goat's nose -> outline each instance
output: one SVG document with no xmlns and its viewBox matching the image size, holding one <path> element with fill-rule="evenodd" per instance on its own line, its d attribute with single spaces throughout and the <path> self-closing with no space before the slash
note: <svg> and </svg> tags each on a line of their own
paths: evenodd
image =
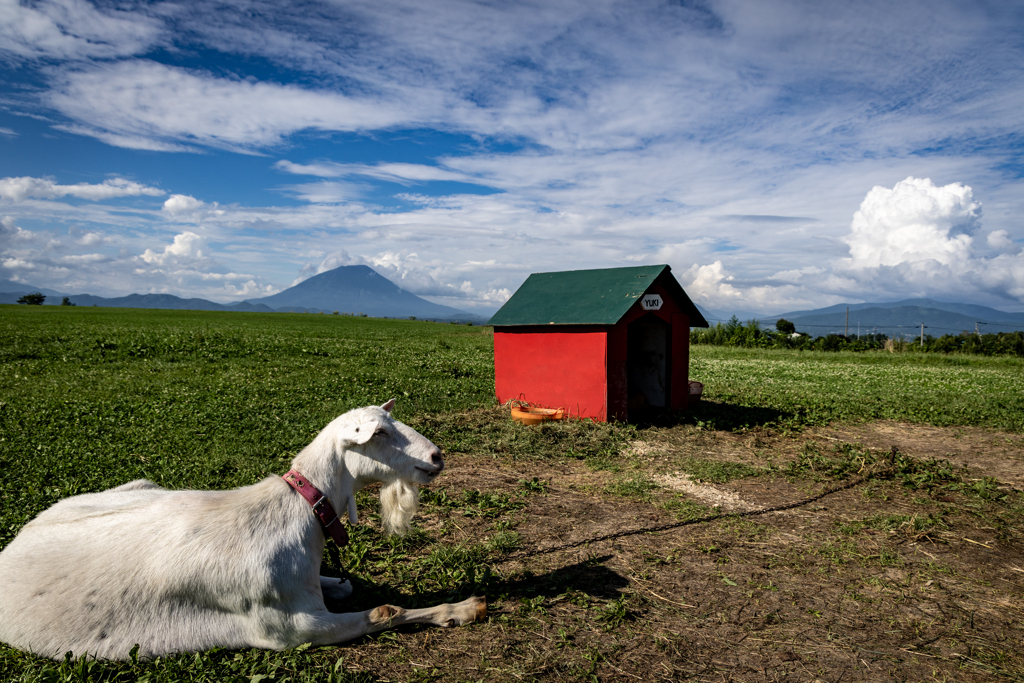
<svg viewBox="0 0 1024 683">
<path fill-rule="evenodd" d="M 436 449 L 430 453 L 430 461 L 433 466 L 443 467 L 444 463 L 441 450 L 440 449 Z"/>
</svg>

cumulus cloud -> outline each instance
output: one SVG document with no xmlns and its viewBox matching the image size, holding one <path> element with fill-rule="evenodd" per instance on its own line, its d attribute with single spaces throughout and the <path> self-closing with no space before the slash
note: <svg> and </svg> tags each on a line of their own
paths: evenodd
<svg viewBox="0 0 1024 683">
<path fill-rule="evenodd" d="M 282 290 L 274 285 L 266 284 L 260 285 L 253 278 L 239 285 L 226 284 L 225 290 L 231 297 L 252 298 L 258 298 L 272 295 Z"/>
<path fill-rule="evenodd" d="M 34 237 L 33 233 L 19 227 L 11 216 L 5 216 L 0 221 L 0 247 L 8 246 L 17 243 L 25 243 L 31 241 Z"/>
<path fill-rule="evenodd" d="M 145 263 L 156 266 L 176 265 L 205 260 L 207 255 L 204 251 L 207 247 L 206 239 L 195 233 L 187 231 L 175 236 L 173 242 L 165 247 L 162 252 L 155 252 L 151 249 L 147 249 L 140 257 Z"/>
<path fill-rule="evenodd" d="M 970 187 L 959 183 L 938 187 L 930 180 L 910 177 L 890 189 L 877 186 L 869 191 L 852 221 L 850 233 L 844 240 L 850 247 L 850 257 L 837 262 L 833 277 L 846 280 L 846 287 L 861 289 L 863 293 L 893 292 L 913 296 L 976 297 L 983 294 L 1024 303 L 1024 254 L 1004 253 L 991 258 L 977 252 L 973 236 L 981 227 L 982 210 Z M 986 242 L 990 248 L 1006 251 L 1013 245 L 1006 230 L 989 232 Z"/>
<path fill-rule="evenodd" d="M 989 233 L 986 239 L 988 245 L 994 249 L 1001 251 L 1005 251 L 1013 248 L 1014 244 L 1007 230 L 996 230 Z"/>
<path fill-rule="evenodd" d="M 99 201 L 113 198 L 131 196 L 161 196 L 165 194 L 163 190 L 120 178 L 109 179 L 100 184 L 79 183 L 72 185 L 60 185 L 51 179 L 28 177 L 0 177 L 0 197 L 16 202 L 22 202 L 29 198 L 46 199 L 54 199 L 66 196 L 73 196 L 92 201 Z"/>
<path fill-rule="evenodd" d="M 206 206 L 204 202 L 188 195 L 174 194 L 164 202 L 162 210 L 173 217 L 184 213 L 194 213 L 202 209 Z"/>
<path fill-rule="evenodd" d="M 199 221 L 224 216 L 226 211 L 219 208 L 217 201 L 210 204 L 189 195 L 174 194 L 163 203 L 161 211 L 164 215 L 175 220 Z"/>
<path fill-rule="evenodd" d="M 972 189 L 957 182 L 938 188 L 931 180 L 909 177 L 891 189 L 877 186 L 868 193 L 854 216 L 850 235 L 843 240 L 850 246 L 850 266 L 854 268 L 870 268 L 912 262 L 935 261 L 946 266 L 969 258 L 973 239 L 972 234 L 977 230 L 982 212 L 981 204 L 974 199 Z"/>
</svg>

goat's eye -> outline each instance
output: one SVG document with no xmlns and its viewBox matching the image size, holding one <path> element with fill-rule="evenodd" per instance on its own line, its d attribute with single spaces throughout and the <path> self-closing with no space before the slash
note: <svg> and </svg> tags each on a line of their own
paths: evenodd
<svg viewBox="0 0 1024 683">
<path fill-rule="evenodd" d="M 379 436 L 384 435 L 388 432 L 382 427 L 378 427 L 374 432 L 374 436 Z"/>
</svg>

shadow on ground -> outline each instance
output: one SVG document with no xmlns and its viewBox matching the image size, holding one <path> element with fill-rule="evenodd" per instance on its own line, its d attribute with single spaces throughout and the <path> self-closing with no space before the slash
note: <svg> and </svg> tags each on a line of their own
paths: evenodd
<svg viewBox="0 0 1024 683">
<path fill-rule="evenodd" d="M 352 598 L 342 601 L 327 601 L 328 610 L 338 613 L 367 610 L 382 604 L 390 604 L 406 608 L 425 607 L 447 602 L 460 601 L 473 595 L 486 596 L 489 602 L 526 600 L 540 596 L 551 598 L 573 590 L 603 600 L 618 598 L 629 583 L 628 578 L 603 565 L 613 557 L 606 555 L 538 574 L 527 571 L 508 579 L 503 579 L 494 574 L 486 573 L 476 583 L 467 583 L 448 591 L 428 591 L 409 595 L 394 590 L 386 584 L 380 584 L 355 576 L 350 577 L 354 590 Z"/>
<path fill-rule="evenodd" d="M 745 406 L 724 402 L 702 401 L 698 406 L 685 412 L 650 412 L 637 415 L 631 414 L 630 422 L 641 428 L 655 427 L 668 428 L 684 425 L 699 426 L 711 430 L 735 431 L 742 429 L 750 429 L 791 420 L 797 416 L 793 413 L 770 408 Z"/>
</svg>

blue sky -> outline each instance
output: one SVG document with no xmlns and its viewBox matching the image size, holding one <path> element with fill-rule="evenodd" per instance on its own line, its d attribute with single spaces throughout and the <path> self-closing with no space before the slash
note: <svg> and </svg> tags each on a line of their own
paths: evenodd
<svg viewBox="0 0 1024 683">
<path fill-rule="evenodd" d="M 667 262 L 693 299 L 713 309 L 768 314 L 835 304 L 925 296 L 1024 311 L 1024 4 L 1013 2 L 570 1 L 501 3 L 436 0 L 429 2 L 116 2 L 0 0 L 0 277 L 58 290 L 111 296 L 156 291 L 228 302 L 270 294 L 337 265 L 366 264 L 419 296 L 481 314 L 495 310 L 531 272 Z"/>
</svg>

